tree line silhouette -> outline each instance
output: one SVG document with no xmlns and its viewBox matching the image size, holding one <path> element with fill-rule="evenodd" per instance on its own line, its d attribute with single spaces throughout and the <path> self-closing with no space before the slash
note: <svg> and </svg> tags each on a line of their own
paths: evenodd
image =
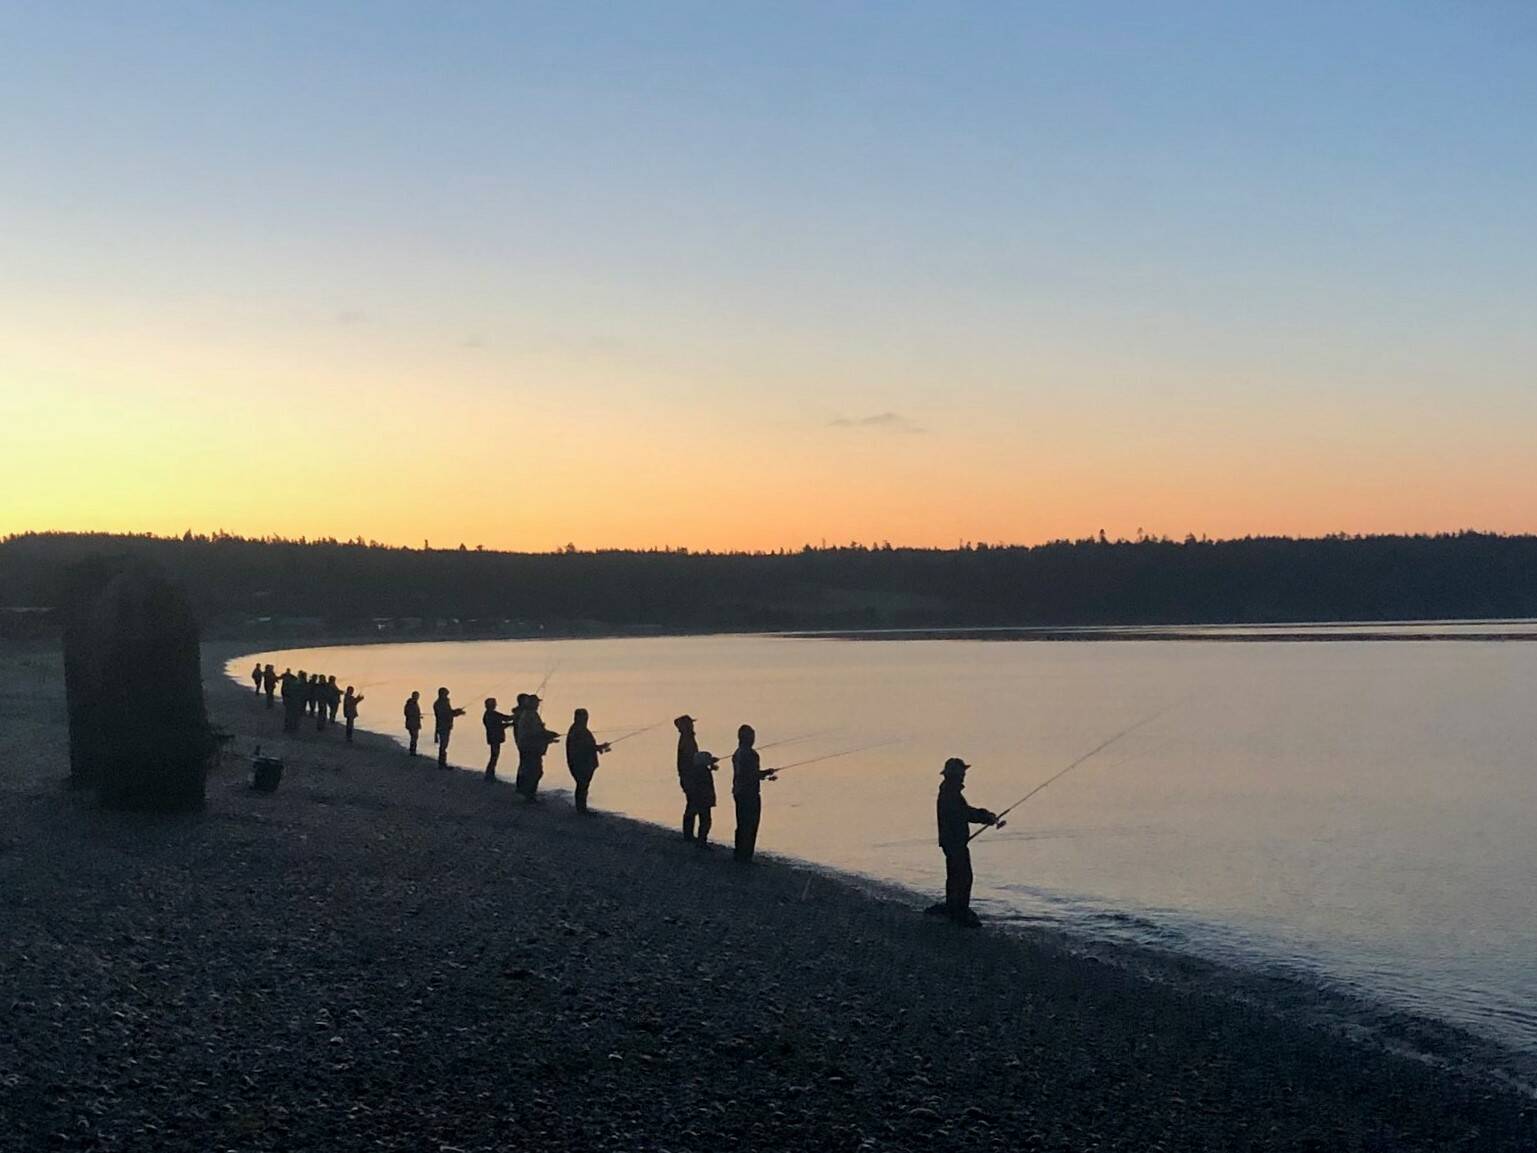
<svg viewBox="0 0 1537 1153">
<path fill-rule="evenodd" d="M 309 630 L 373 632 L 380 628 L 492 634 L 530 628 L 732 630 L 1108 625 L 1537 617 L 1537 536 L 1464 532 L 1446 534 L 1247 538 L 1228 540 L 1094 537 L 1029 546 L 966 544 L 952 550 L 849 544 L 770 553 L 709 553 L 682 549 L 581 551 L 569 546 L 546 553 L 393 547 L 365 541 L 250 539 L 224 534 L 181 536 L 27 533 L 0 540 L 0 607 L 57 607 L 71 566 L 92 555 L 130 555 L 149 559 L 183 585 L 207 630 L 218 635 Z"/>
</svg>

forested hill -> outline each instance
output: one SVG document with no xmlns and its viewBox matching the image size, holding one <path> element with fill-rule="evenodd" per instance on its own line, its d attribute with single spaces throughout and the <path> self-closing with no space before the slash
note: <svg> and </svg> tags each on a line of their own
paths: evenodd
<svg viewBox="0 0 1537 1153">
<path fill-rule="evenodd" d="M 682 551 L 513 553 L 473 550 L 421 550 L 342 542 L 258 541 L 226 536 L 169 538 L 27 533 L 0 541 L 0 607 L 56 606 L 68 567 L 91 554 L 131 554 L 149 558 L 185 585 L 209 630 L 226 634 L 375 631 L 492 635 L 531 629 L 742 629 L 1183 623 L 1537 617 L 1537 537 L 1466 533 L 1444 535 L 1208 540 L 1073 541 L 1026 547 L 973 546 L 954 550 L 836 547 L 771 554 L 705 554 Z"/>
</svg>

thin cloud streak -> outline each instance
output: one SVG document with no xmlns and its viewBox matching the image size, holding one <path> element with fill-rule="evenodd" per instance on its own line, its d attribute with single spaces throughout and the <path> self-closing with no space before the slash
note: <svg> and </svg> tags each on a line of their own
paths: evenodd
<svg viewBox="0 0 1537 1153">
<path fill-rule="evenodd" d="M 888 411 L 857 418 L 839 417 L 829 422 L 829 427 L 856 430 L 864 430 L 908 434 L 924 434 L 927 430 L 902 414 Z"/>
</svg>

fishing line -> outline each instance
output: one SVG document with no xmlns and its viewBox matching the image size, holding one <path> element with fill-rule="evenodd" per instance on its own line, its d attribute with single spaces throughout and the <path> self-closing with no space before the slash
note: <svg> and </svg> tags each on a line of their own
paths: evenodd
<svg viewBox="0 0 1537 1153">
<path fill-rule="evenodd" d="M 907 737 L 899 737 L 854 748 L 815 757 L 770 769 L 769 772 L 776 774 L 792 768 L 796 768 L 900 743 L 907 741 Z"/>
<path fill-rule="evenodd" d="M 756 746 L 760 752 L 765 750 L 832 734 L 839 730 L 833 729 L 800 734 L 795 736 L 780 739 Z"/>
<path fill-rule="evenodd" d="M 616 744 L 634 737 L 654 730 L 666 722 L 656 722 L 656 723 L 626 732 L 620 736 L 608 739 L 603 742 L 611 747 Z"/>
<path fill-rule="evenodd" d="M 1053 783 L 1120 740 L 1169 712 L 1175 705 L 1171 705 L 1141 719 L 1098 744 L 1062 769 L 1037 785 L 1012 804 L 1000 812 L 992 825 L 984 825 L 967 837 L 967 844 L 974 840 L 989 828 L 1002 828 L 1007 815 Z"/>
</svg>

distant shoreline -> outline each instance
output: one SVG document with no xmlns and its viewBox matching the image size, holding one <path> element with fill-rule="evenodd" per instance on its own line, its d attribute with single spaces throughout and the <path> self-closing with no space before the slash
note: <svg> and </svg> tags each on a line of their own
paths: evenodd
<svg viewBox="0 0 1537 1153">
<path fill-rule="evenodd" d="M 1263 625 L 1214 625 L 1210 626 L 1090 626 L 1066 628 L 1006 627 L 862 630 L 797 631 L 771 634 L 788 638 L 863 641 L 968 640 L 1010 642 L 1094 643 L 1098 642 L 1307 643 L 1386 642 L 1537 642 L 1537 632 L 1461 632 L 1325 631 L 1343 626 L 1324 625 L 1315 630 L 1267 631 L 1285 626 Z M 1413 624 L 1441 622 L 1409 622 Z"/>
<path fill-rule="evenodd" d="M 523 643 L 560 643 L 590 641 L 731 637 L 874 642 L 960 640 L 999 642 L 1074 643 L 1131 642 L 1148 643 L 1192 642 L 1209 643 L 1286 643 L 1537 642 L 1537 620 L 1490 619 L 1486 620 L 1414 620 L 1383 622 L 1331 622 L 1238 624 L 924 627 L 881 629 L 785 630 L 618 630 L 577 633 L 526 633 L 498 636 L 440 636 L 407 637 L 370 634 L 277 638 L 215 638 L 208 641 L 230 651 L 231 657 L 282 650 L 392 645 L 506 642 Z M 1526 625 L 1526 630 L 1508 628 L 1477 631 L 1480 627 Z"/>
</svg>

